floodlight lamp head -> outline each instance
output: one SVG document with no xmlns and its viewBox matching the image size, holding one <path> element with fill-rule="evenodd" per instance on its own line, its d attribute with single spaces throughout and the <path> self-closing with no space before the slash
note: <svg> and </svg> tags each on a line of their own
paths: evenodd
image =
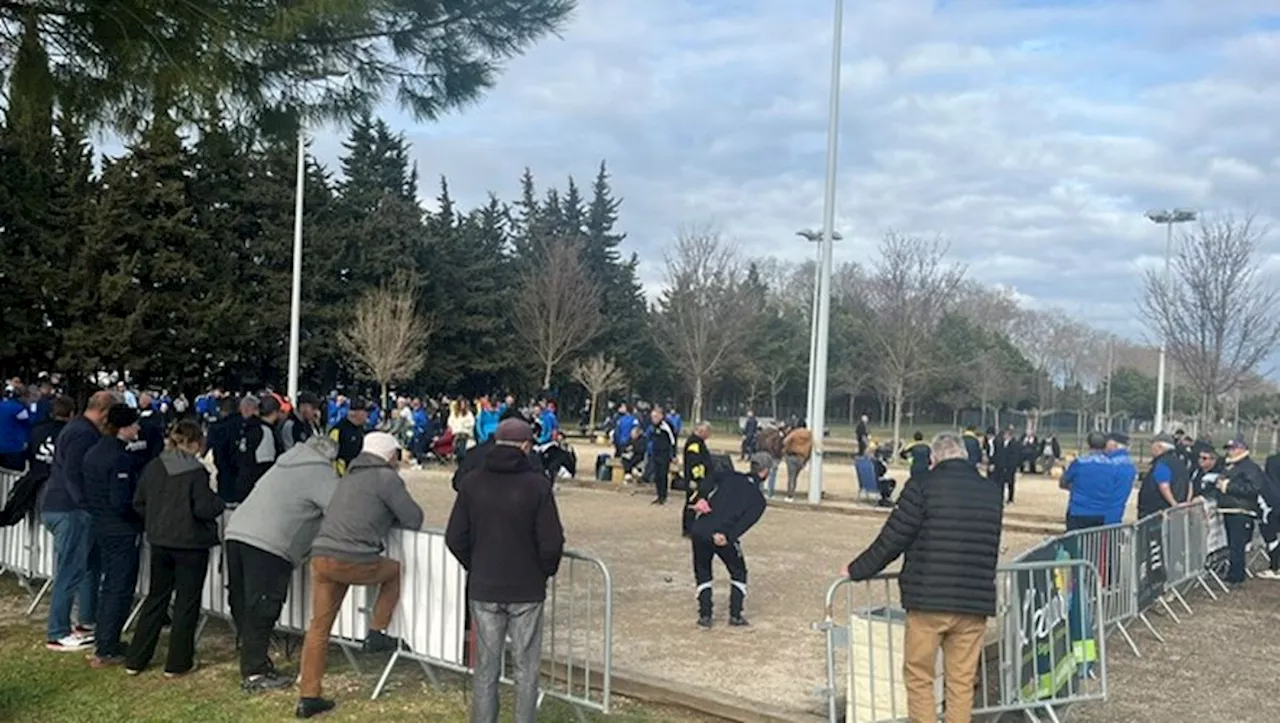
<svg viewBox="0 0 1280 723">
<path fill-rule="evenodd" d="M 1196 211 L 1192 209 L 1178 208 L 1173 211 L 1173 223 L 1195 221 L 1198 215 Z"/>
<path fill-rule="evenodd" d="M 1156 209 L 1151 209 L 1146 212 L 1145 215 L 1150 221 L 1157 223 L 1167 223 L 1171 217 L 1170 213 L 1164 210 Z"/>
</svg>

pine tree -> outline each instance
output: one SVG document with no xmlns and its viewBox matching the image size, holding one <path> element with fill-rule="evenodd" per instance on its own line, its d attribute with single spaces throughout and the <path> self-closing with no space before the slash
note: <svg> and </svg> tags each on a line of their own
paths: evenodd
<svg viewBox="0 0 1280 723">
<path fill-rule="evenodd" d="M 105 163 L 98 209 L 88 229 L 78 268 L 93 290 L 79 300 L 80 324 L 69 332 L 67 354 L 92 362 L 88 368 L 132 373 L 142 380 L 166 381 L 199 378 L 205 370 L 198 362 L 197 350 L 213 347 L 228 336 L 227 330 L 211 326 L 208 305 L 196 303 L 206 283 L 200 262 L 207 247 L 207 234 L 198 226 L 189 188 L 190 155 L 177 134 L 177 124 L 162 114 L 123 158 Z"/>
</svg>

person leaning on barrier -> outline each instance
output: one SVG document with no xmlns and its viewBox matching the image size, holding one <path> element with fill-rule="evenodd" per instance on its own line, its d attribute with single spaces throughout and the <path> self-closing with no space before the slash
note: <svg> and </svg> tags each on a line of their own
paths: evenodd
<svg viewBox="0 0 1280 723">
<path fill-rule="evenodd" d="M 128 674 L 137 675 L 148 666 L 154 653 L 172 601 L 172 616 L 169 646 L 164 672 L 166 677 L 179 677 L 194 671 L 197 666 L 194 657 L 195 636 L 201 609 L 202 590 L 208 569 L 209 550 L 219 544 L 217 521 L 225 509 L 225 502 L 212 491 L 208 472 L 199 458 L 204 446 L 204 432 L 197 423 L 188 420 L 175 423 L 169 434 L 167 448 L 143 470 L 133 501 L 133 507 L 142 519 L 150 551 L 149 586 L 124 663 Z"/>
<path fill-rule="evenodd" d="M 1190 493 L 1193 498 L 1204 496 L 1207 490 L 1214 489 L 1223 469 L 1222 461 L 1211 444 L 1197 441 L 1192 447 L 1191 456 L 1195 464 L 1190 477 Z"/>
<path fill-rule="evenodd" d="M 393 527 L 420 530 L 424 519 L 422 508 L 412 499 L 399 472 L 401 449 L 397 439 L 384 432 L 371 432 L 363 438 L 361 453 L 352 460 L 337 486 L 312 546 L 311 577 L 313 610 L 301 655 L 300 696 L 295 715 L 306 719 L 335 708 L 335 702 L 320 697 L 331 629 L 350 585 L 380 585 L 364 645 L 366 653 L 393 651 L 399 643 L 385 634 L 400 598 L 400 562 L 382 556 L 385 539 Z"/>
<path fill-rule="evenodd" d="M 711 456 L 707 443 L 712 431 L 710 423 L 701 420 L 695 427 L 688 439 L 683 451 L 683 461 L 685 485 L 686 503 L 682 513 L 682 535 L 689 538 L 695 515 L 693 508 L 703 492 L 701 488 L 705 486 L 712 469 Z M 756 436 L 752 435 L 752 448 L 756 443 Z"/>
<path fill-rule="evenodd" d="M 1190 488 L 1189 475 L 1184 462 L 1177 450 L 1173 437 L 1162 432 L 1154 437 L 1151 446 L 1152 460 L 1149 469 L 1142 477 L 1137 500 L 1137 514 L 1140 519 L 1188 501 Z"/>
<path fill-rule="evenodd" d="M 1128 447 L 1130 439 L 1124 433 L 1113 432 L 1105 436 L 1104 454 L 1117 469 L 1117 488 L 1106 521 L 1108 525 L 1122 522 L 1127 503 L 1138 477 L 1138 471 L 1129 453 Z"/>
<path fill-rule="evenodd" d="M 1218 490 L 1226 495 L 1241 498 L 1241 502 L 1253 501 L 1253 507 L 1257 512 L 1258 529 L 1263 539 L 1269 562 L 1267 569 L 1258 573 L 1257 578 L 1272 580 L 1280 579 L 1280 484 L 1270 478 L 1260 466 L 1251 458 L 1248 445 L 1243 438 L 1237 437 L 1225 445 L 1226 455 L 1223 476 L 1218 482 Z"/>
<path fill-rule="evenodd" d="M 1089 450 L 1071 462 L 1058 482 L 1061 488 L 1069 491 L 1065 523 L 1067 531 L 1099 527 L 1120 522 L 1133 480 L 1127 477 L 1126 469 L 1116 464 L 1105 454 L 1106 438 L 1100 431 L 1087 434 L 1086 442 Z"/>
<path fill-rule="evenodd" d="M 534 438 L 531 425 L 518 418 L 501 421 L 481 468 L 470 473 L 460 486 L 446 529 L 446 546 L 467 572 L 469 606 L 476 633 L 477 657 L 473 678 L 472 723 L 497 723 L 499 711 L 499 686 L 505 642 L 510 640 L 515 690 L 515 723 L 531 723 L 536 719 L 542 643 L 542 626 L 547 580 L 558 572 L 564 547 L 564 533 L 550 482 L 529 460 Z"/>
<path fill-rule="evenodd" d="M 1229 567 L 1226 583 L 1238 585 L 1245 581 L 1247 564 L 1246 550 L 1253 537 L 1254 527 L 1260 515 L 1260 502 L 1266 481 L 1265 472 L 1250 458 L 1247 444 L 1241 439 L 1234 439 L 1226 445 L 1226 456 L 1221 473 L 1213 487 L 1205 489 L 1206 495 L 1216 498 L 1219 511 L 1222 515 L 1228 541 Z M 1263 577 L 1274 577 L 1273 573 Z"/>
<path fill-rule="evenodd" d="M 996 568 L 998 564 L 1003 509 L 1001 488 L 982 478 L 969 461 L 961 436 L 947 432 L 933 439 L 933 470 L 906 482 L 894 511 L 873 543 L 843 570 L 852 581 L 872 579 L 900 556 L 905 557 L 899 580 L 902 606 L 907 612 L 904 643 L 904 672 L 910 722 L 936 722 L 935 680 L 938 651 L 942 649 L 945 674 L 946 723 L 967 723 L 971 718 L 974 684 L 988 618 L 996 614 Z"/>
<path fill-rule="evenodd" d="M 268 654 L 271 635 L 286 598 L 293 571 L 309 553 L 327 508 L 340 482 L 332 463 L 336 458 L 336 445 L 325 436 L 313 436 L 283 454 L 272 468 L 266 472 L 243 503 L 230 514 L 225 532 L 225 559 L 229 605 L 239 639 L 239 661 L 243 690 L 253 692 L 282 688 L 293 684 L 293 677 L 278 674 Z"/>
<path fill-rule="evenodd" d="M 745 627 L 749 624 L 743 614 L 747 587 L 747 569 L 740 539 L 760 518 L 768 505 L 760 489 L 761 483 L 768 475 L 772 465 L 772 458 L 767 452 L 757 452 L 750 457 L 750 475 L 727 470 L 714 471 L 701 488 L 704 492 L 694 506 L 696 517 L 691 527 L 692 555 L 699 617 L 697 625 L 708 630 L 713 624 L 713 582 L 712 560 L 719 556 L 729 572 L 731 584 L 729 626 Z"/>
</svg>

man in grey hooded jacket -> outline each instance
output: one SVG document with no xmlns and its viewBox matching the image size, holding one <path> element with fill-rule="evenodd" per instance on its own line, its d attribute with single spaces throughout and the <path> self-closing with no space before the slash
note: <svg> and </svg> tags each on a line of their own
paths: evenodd
<svg viewBox="0 0 1280 723">
<path fill-rule="evenodd" d="M 230 515 L 225 534 L 225 550 L 230 608 L 240 640 L 240 667 L 243 689 L 252 692 L 283 688 L 292 684 L 293 679 L 277 673 L 268 655 L 271 634 L 286 598 L 293 570 L 306 558 L 339 482 L 333 463 L 337 453 L 336 445 L 325 436 L 315 436 L 285 452 L 261 478 L 244 502 Z"/>
</svg>

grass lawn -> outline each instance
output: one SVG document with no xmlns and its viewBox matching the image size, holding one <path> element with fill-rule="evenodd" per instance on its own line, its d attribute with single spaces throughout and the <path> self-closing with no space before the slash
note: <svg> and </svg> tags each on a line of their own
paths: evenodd
<svg viewBox="0 0 1280 723">
<path fill-rule="evenodd" d="M 58 653 L 45 650 L 43 614 L 25 619 L 19 607 L 27 600 L 11 577 L 0 579 L 0 721 L 42 722 L 47 721 L 190 721 L 247 723 L 291 719 L 297 689 L 250 696 L 240 690 L 232 638 L 223 622 L 211 620 L 198 646 L 199 670 L 186 678 L 169 681 L 161 676 L 166 633 L 151 669 L 136 677 L 127 677 L 121 668 L 97 670 L 90 668 L 82 653 Z M 354 674 L 339 651 L 330 654 L 330 671 L 325 680 L 325 696 L 337 698 L 338 709 L 316 720 L 440 721 L 467 721 L 469 698 L 466 678 L 441 674 L 441 686 L 433 689 L 415 662 L 400 663 L 387 690 L 376 702 L 368 699 L 386 656 L 362 658 L 365 675 Z M 679 711 L 645 706 L 615 697 L 615 713 L 606 720 L 627 723 L 696 723 L 709 721 Z M 570 723 L 578 719 L 570 708 L 548 699 L 538 719 L 550 723 Z M 296 662 L 276 661 L 283 670 L 295 670 Z M 589 713 L 588 720 L 601 722 L 605 717 Z M 509 721 L 510 700 L 506 698 L 503 709 Z"/>
</svg>

